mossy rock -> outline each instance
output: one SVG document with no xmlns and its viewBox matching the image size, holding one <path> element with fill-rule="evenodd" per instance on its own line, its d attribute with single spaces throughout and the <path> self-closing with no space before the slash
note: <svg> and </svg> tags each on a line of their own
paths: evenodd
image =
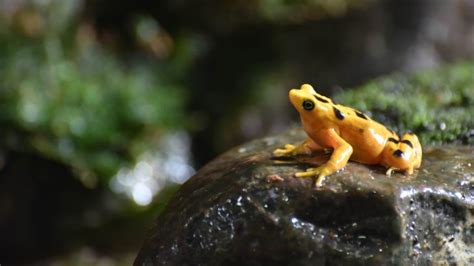
<svg viewBox="0 0 474 266">
<path fill-rule="evenodd" d="M 468 265 L 474 263 L 474 164 L 474 148 L 469 146 L 449 146 L 425 147 L 422 167 L 411 176 L 398 175 L 386 176 L 383 167 L 366 165 L 350 162 L 344 170 L 330 176 L 321 188 L 316 188 L 311 178 L 295 178 L 293 174 L 308 167 L 309 157 L 297 157 L 290 161 L 283 161 L 272 157 L 272 150 L 286 143 L 294 143 L 304 140 L 305 134 L 301 131 L 292 131 L 286 134 L 257 140 L 227 152 L 203 168 L 182 186 L 156 221 L 136 260 L 134 265 L 357 265 L 427 265 L 432 263 Z M 327 155 L 320 155 L 316 161 L 320 163 L 327 160 Z"/>
<path fill-rule="evenodd" d="M 468 144 L 474 144 L 474 61 L 449 66 L 435 70 L 423 72 L 409 76 L 403 75 L 395 75 L 377 79 L 353 90 L 338 95 L 335 99 L 342 104 L 354 107 L 367 112 L 376 120 L 390 126 L 400 133 L 407 130 L 415 131 L 419 136 L 423 144 L 457 143 Z"/>
</svg>

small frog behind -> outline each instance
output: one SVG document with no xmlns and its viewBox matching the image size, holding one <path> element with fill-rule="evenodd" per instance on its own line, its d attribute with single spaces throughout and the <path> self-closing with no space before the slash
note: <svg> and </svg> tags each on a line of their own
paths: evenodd
<svg viewBox="0 0 474 266">
<path fill-rule="evenodd" d="M 276 149 L 273 155 L 282 156 L 305 154 L 310 154 L 315 151 L 326 149 L 334 149 L 328 162 L 316 168 L 310 168 L 303 172 L 296 173 L 296 177 L 308 177 L 317 176 L 316 186 L 321 186 L 325 177 L 344 167 L 350 159 L 354 161 L 366 164 L 380 164 L 389 168 L 385 174 L 390 175 L 394 170 L 412 174 L 413 170 L 420 167 L 422 158 L 422 148 L 416 135 L 410 132 L 405 133 L 400 139 L 394 132 L 355 109 L 333 103 L 332 100 L 315 92 L 312 86 L 308 84 L 303 84 L 300 89 L 292 89 L 289 93 L 289 99 L 299 113 L 303 127 L 308 136 L 307 140 L 297 147 L 288 143 L 283 149 Z"/>
</svg>

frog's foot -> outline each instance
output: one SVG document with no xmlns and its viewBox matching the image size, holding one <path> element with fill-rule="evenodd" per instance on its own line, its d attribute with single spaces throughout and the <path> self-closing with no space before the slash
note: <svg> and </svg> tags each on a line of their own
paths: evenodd
<svg viewBox="0 0 474 266">
<path fill-rule="evenodd" d="M 326 176 L 332 173 L 325 164 L 316 168 L 309 168 L 304 172 L 299 172 L 294 175 L 297 177 L 311 177 L 315 176 L 317 177 L 315 183 L 315 184 L 317 187 L 321 187 L 322 186 L 322 182 L 324 181 Z"/>
<path fill-rule="evenodd" d="M 319 171 L 318 168 L 307 168 L 305 172 L 301 172 L 295 173 L 295 176 L 298 177 L 311 177 L 319 175 Z"/>
<path fill-rule="evenodd" d="M 397 172 L 396 171 L 400 172 L 404 172 L 405 174 L 412 175 L 414 171 L 414 168 L 413 167 L 406 169 L 401 169 L 393 167 L 391 167 L 386 171 L 386 175 L 389 176 L 391 176 L 393 172 Z"/>
<path fill-rule="evenodd" d="M 391 176 L 394 171 L 396 171 L 396 168 L 392 167 L 391 167 L 387 169 L 386 174 L 387 176 Z"/>
<path fill-rule="evenodd" d="M 283 149 L 280 149 L 280 148 L 273 151 L 273 154 L 276 156 L 281 156 L 292 155 L 296 148 L 294 145 L 290 144 L 286 144 Z"/>
</svg>

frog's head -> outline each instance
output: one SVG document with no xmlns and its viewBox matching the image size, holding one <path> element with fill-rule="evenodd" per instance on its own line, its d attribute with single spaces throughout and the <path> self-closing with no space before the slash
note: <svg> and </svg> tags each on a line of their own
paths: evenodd
<svg viewBox="0 0 474 266">
<path fill-rule="evenodd" d="M 315 112 L 320 112 L 324 111 L 328 109 L 328 105 L 330 105 L 331 101 L 330 99 L 324 96 L 317 94 L 311 85 L 307 84 L 303 84 L 299 89 L 291 89 L 289 93 L 289 97 L 290 101 L 299 113 L 303 116 L 308 115 Z"/>
</svg>

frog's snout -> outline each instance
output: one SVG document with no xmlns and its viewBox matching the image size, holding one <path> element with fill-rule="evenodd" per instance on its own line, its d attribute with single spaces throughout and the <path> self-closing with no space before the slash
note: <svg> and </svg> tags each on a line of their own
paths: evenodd
<svg viewBox="0 0 474 266">
<path fill-rule="evenodd" d="M 308 84 L 304 84 L 302 85 L 301 85 L 300 89 L 291 89 L 289 92 L 289 97 L 290 101 L 295 107 L 300 105 L 301 102 L 306 98 L 311 97 L 311 95 L 315 95 L 316 93 L 312 86 Z"/>
<path fill-rule="evenodd" d="M 298 89 L 291 89 L 289 92 L 289 98 L 291 99 L 295 97 L 296 97 L 297 93 L 298 93 Z"/>
<path fill-rule="evenodd" d="M 300 104 L 299 103 L 301 98 L 301 90 L 297 89 L 291 89 L 289 92 L 289 97 L 290 101 L 295 107 Z"/>
</svg>

